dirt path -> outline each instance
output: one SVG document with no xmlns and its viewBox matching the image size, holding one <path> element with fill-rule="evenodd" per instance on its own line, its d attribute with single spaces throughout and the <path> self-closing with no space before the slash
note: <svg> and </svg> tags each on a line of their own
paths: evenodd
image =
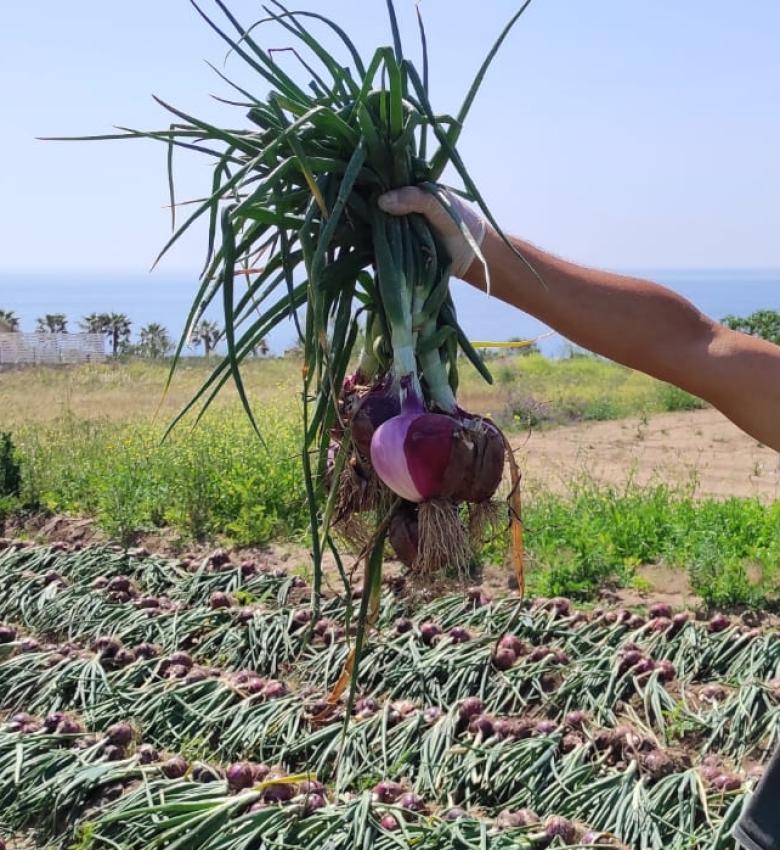
<svg viewBox="0 0 780 850">
<path fill-rule="evenodd" d="M 632 478 L 639 484 L 659 482 L 683 486 L 695 485 L 696 494 L 703 497 L 755 496 L 767 501 L 780 499 L 780 471 L 777 454 L 743 433 L 716 410 L 654 415 L 648 421 L 635 418 L 616 421 L 588 423 L 554 429 L 512 438 L 513 445 L 519 448 L 518 458 L 525 475 L 526 487 L 531 491 L 541 486 L 564 492 L 573 478 L 584 475 L 600 483 L 622 485 Z"/>
</svg>

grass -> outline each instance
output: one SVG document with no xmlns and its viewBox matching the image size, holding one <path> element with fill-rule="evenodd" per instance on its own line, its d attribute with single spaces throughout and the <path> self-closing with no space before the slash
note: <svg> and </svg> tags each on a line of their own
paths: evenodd
<svg viewBox="0 0 780 850">
<path fill-rule="evenodd" d="M 492 414 L 503 428 L 524 430 L 528 425 L 545 426 L 588 420 L 602 420 L 702 407 L 703 403 L 683 392 L 631 370 L 596 357 L 579 355 L 557 361 L 536 355 L 492 358 L 488 364 L 494 376 L 494 386 L 488 386 L 472 368 L 464 363 L 460 396 L 465 407 L 479 414 Z M 67 414 L 80 418 L 122 421 L 150 420 L 156 415 L 160 422 L 168 422 L 192 396 L 214 367 L 201 357 L 182 361 L 170 391 L 162 398 L 168 367 L 165 362 L 137 360 L 93 364 L 72 368 L 45 367 L 0 372 L 0 430 L 55 420 Z M 253 360 L 243 366 L 248 393 L 261 418 L 267 406 L 295 413 L 300 390 L 302 359 L 293 357 Z M 220 410 L 236 401 L 232 388 L 227 388 L 215 403 Z"/>
</svg>

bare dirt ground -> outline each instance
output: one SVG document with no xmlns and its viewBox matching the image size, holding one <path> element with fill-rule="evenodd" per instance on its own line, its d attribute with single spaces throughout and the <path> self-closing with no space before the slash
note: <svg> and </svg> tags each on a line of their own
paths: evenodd
<svg viewBox="0 0 780 850">
<path fill-rule="evenodd" d="M 585 423 L 530 433 L 512 440 L 529 491 L 542 487 L 564 492 L 579 475 L 603 484 L 624 485 L 632 480 L 639 484 L 658 483 L 691 488 L 697 497 L 757 497 L 767 501 L 780 499 L 780 471 L 778 454 L 749 437 L 716 410 L 708 410 L 654 415 L 648 419 L 631 418 L 617 421 Z"/>
</svg>

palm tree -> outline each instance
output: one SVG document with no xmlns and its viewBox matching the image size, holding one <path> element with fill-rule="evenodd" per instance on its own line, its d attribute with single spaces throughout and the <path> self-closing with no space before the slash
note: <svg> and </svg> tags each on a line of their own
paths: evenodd
<svg viewBox="0 0 780 850">
<path fill-rule="evenodd" d="M 156 359 L 165 357 L 173 347 L 173 343 L 165 327 L 157 323 L 151 323 L 140 329 L 138 352 L 143 356 Z"/>
<path fill-rule="evenodd" d="M 201 320 L 193 329 L 189 341 L 190 346 L 196 348 L 202 344 L 204 348 L 205 356 L 209 357 L 219 341 L 222 335 L 222 331 L 216 323 L 208 320 Z"/>
<path fill-rule="evenodd" d="M 106 314 L 92 313 L 82 319 L 80 326 L 85 333 L 93 333 L 104 334 L 105 332 L 107 316 Z"/>
<path fill-rule="evenodd" d="M 15 315 L 14 311 L 0 309 L 0 331 L 5 332 L 18 332 L 20 319 Z"/>
<path fill-rule="evenodd" d="M 36 320 L 37 324 L 36 329 L 36 333 L 67 333 L 67 319 L 65 314 L 47 314 Z"/>
<path fill-rule="evenodd" d="M 124 313 L 110 313 L 101 315 L 103 326 L 103 334 L 107 336 L 111 343 L 111 350 L 112 356 L 116 357 L 128 343 L 130 335 L 131 321 Z"/>
</svg>

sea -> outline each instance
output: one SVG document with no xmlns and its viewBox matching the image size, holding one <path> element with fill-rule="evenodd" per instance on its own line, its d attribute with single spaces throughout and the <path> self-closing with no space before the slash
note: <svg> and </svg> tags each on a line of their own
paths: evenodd
<svg viewBox="0 0 780 850">
<path fill-rule="evenodd" d="M 0 310 L 12 310 L 21 318 L 21 330 L 34 331 L 36 318 L 46 313 L 65 313 L 72 329 L 77 331 L 79 319 L 92 312 L 114 312 L 128 314 L 136 333 L 145 323 L 156 322 L 164 325 L 174 337 L 180 336 L 197 284 L 197 274 L 134 273 L 20 273 L 0 272 Z M 707 315 L 720 319 L 729 314 L 746 315 L 758 309 L 780 309 L 780 270 L 632 269 L 622 271 L 664 284 L 686 297 Z M 571 344 L 533 318 L 459 282 L 455 282 L 453 289 L 461 325 L 470 339 L 497 342 L 515 338 L 539 339 L 539 347 L 548 357 L 566 356 L 571 350 Z M 293 322 L 284 322 L 269 337 L 271 352 L 278 354 L 297 343 Z M 219 323 L 221 316 L 219 309 L 212 309 L 208 316 Z"/>
</svg>

